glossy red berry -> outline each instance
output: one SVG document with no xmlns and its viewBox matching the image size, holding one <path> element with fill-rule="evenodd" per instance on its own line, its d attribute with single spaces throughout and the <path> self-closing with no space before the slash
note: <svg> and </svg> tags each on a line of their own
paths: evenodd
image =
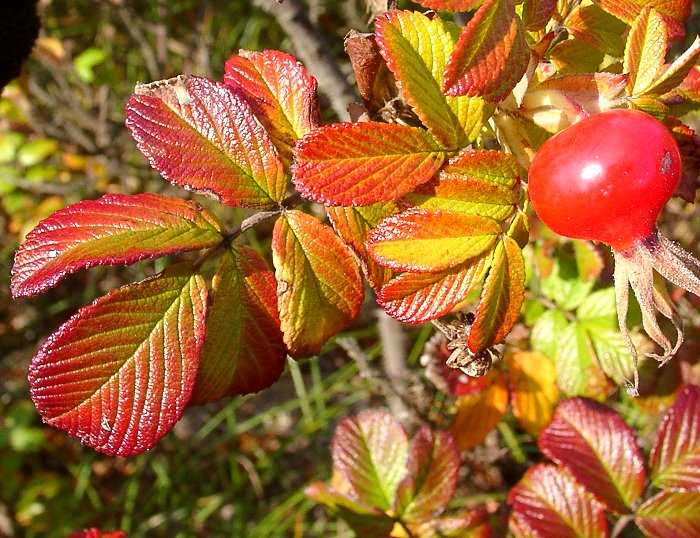
<svg viewBox="0 0 700 538">
<path fill-rule="evenodd" d="M 681 159 L 677 144 L 669 130 L 653 117 L 637 110 L 619 109 L 595 114 L 584 119 L 554 136 L 543 144 L 532 161 L 528 176 L 530 197 L 536 213 L 549 228 L 563 236 L 601 241 L 620 251 L 654 234 L 658 214 L 676 189 L 680 177 Z"/>
<path fill-rule="evenodd" d="M 603 112 L 590 116 L 557 134 L 543 144 L 532 161 L 529 171 L 529 195 L 536 213 L 549 228 L 563 236 L 604 242 L 612 246 L 615 264 L 614 278 L 618 319 L 620 330 L 628 345 L 632 358 L 634 383 L 628 385 L 629 393 L 638 394 L 637 351 L 627 327 L 627 313 L 631 288 L 641 309 L 644 331 L 661 349 L 661 353 L 648 354 L 663 364 L 675 354 L 683 342 L 682 321 L 662 282 L 654 276 L 658 273 L 673 283 L 700 296 L 700 261 L 658 232 L 655 223 L 660 211 L 673 194 L 679 182 L 681 169 L 681 155 L 672 134 L 663 124 L 647 114 L 633 110 L 622 109 Z M 668 338 L 656 320 L 659 313 L 670 320 L 676 332 L 675 342 Z"/>
</svg>

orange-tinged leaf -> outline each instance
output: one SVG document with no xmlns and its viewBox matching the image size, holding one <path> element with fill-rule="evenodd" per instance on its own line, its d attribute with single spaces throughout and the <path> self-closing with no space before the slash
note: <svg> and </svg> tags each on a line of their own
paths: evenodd
<svg viewBox="0 0 700 538">
<path fill-rule="evenodd" d="M 442 210 L 428 211 L 417 209 L 410 209 L 402 213 L 383 220 L 368 236 L 367 247 L 374 260 L 381 264 L 396 270 L 419 272 L 435 272 L 455 267 L 472 258 L 490 249 L 496 241 L 496 236 L 501 230 L 497 222 L 486 217 Z"/>
<path fill-rule="evenodd" d="M 446 95 L 455 96 L 462 95 L 483 97 L 487 102 L 500 102 L 510 93 L 526 72 L 530 55 L 522 22 L 516 13 L 514 0 L 486 0 L 463 29 L 454 51 L 445 68 L 443 90 Z"/>
<path fill-rule="evenodd" d="M 636 19 L 629 33 L 625 50 L 623 69 L 628 74 L 627 93 L 631 95 L 640 95 L 655 82 L 663 71 L 665 54 L 668 44 L 668 33 L 664 20 L 658 12 L 650 8 L 645 8 Z"/>
<path fill-rule="evenodd" d="M 417 3 L 425 7 L 432 9 L 444 11 L 453 11 L 458 12 L 471 10 L 480 5 L 484 0 L 418 0 Z"/>
<path fill-rule="evenodd" d="M 517 242 L 510 237 L 506 236 L 496 246 L 490 271 L 485 281 L 475 312 L 475 322 L 471 329 L 468 343 L 471 350 L 475 352 L 496 345 L 503 341 L 517 320 L 523 300 L 525 276 L 525 267 L 521 249 Z"/>
<path fill-rule="evenodd" d="M 622 57 L 624 50 L 624 43 L 623 36 L 628 28 L 623 22 L 604 11 L 595 4 L 578 4 L 571 12 L 564 21 L 564 25 L 569 33 L 590 46 L 614 57 Z"/>
<path fill-rule="evenodd" d="M 505 378 L 499 370 L 493 370 L 487 374 L 490 382 L 487 388 L 480 393 L 459 397 L 456 402 L 456 414 L 450 429 L 456 440 L 460 450 L 467 450 L 482 443 L 489 432 L 494 429 L 506 411 L 508 404 L 508 391 Z"/>
<path fill-rule="evenodd" d="M 535 32 L 544 29 L 550 20 L 555 11 L 557 4 L 557 0 L 525 0 L 523 6 L 523 12 L 522 17 L 525 27 L 528 31 Z"/>
<path fill-rule="evenodd" d="M 140 150 L 148 159 L 151 166 L 170 182 L 191 191 L 210 196 L 226 205 L 260 207 L 271 206 L 283 199 L 287 184 L 283 163 L 269 135 L 245 101 L 229 86 L 200 77 L 182 76 L 137 87 L 126 107 L 126 123 Z"/>
<path fill-rule="evenodd" d="M 377 298 L 378 302 L 390 316 L 404 323 L 419 324 L 442 316 L 452 311 L 482 280 L 489 266 L 491 257 L 489 251 L 451 269 L 434 273 L 426 273 L 404 272 L 389 281 L 380 291 Z"/>
<path fill-rule="evenodd" d="M 529 469 L 519 483 L 511 489 L 508 498 L 508 503 L 513 506 L 509 526 L 516 538 L 534 537 L 580 538 L 584 536 L 588 538 L 605 538 L 609 535 L 608 526 L 604 509 L 573 477 L 565 468 L 548 464 L 537 464 Z"/>
<path fill-rule="evenodd" d="M 298 141 L 294 149 L 296 162 L 293 168 L 293 179 L 297 189 L 304 197 L 326 205 L 362 206 L 397 199 L 430 179 L 443 163 L 445 156 L 428 132 L 422 129 L 402 125 L 373 122 L 335 124 L 321 127 Z"/>
<path fill-rule="evenodd" d="M 691 0 L 594 0 L 596 4 L 612 15 L 620 19 L 631 26 L 645 7 L 650 7 L 656 10 L 662 14 L 669 29 L 669 38 L 674 41 L 682 40 L 685 34 L 684 25 L 691 13 Z"/>
<path fill-rule="evenodd" d="M 657 538 L 671 538 L 700 536 L 700 491 L 685 491 L 663 490 L 640 505 L 635 512 L 634 521 L 646 536 Z"/>
<path fill-rule="evenodd" d="M 187 266 L 174 266 L 154 278 L 114 290 L 78 311 L 47 340 L 32 361 L 29 371 L 30 390 L 35 406 L 46 422 L 80 438 L 82 443 L 110 455 L 129 456 L 150 449 L 179 420 L 192 392 L 199 362 L 199 352 L 204 339 L 207 290 L 203 278 Z"/>
<path fill-rule="evenodd" d="M 291 164 L 291 150 L 296 140 L 300 138 L 318 126 L 319 117 L 316 80 L 306 72 L 302 64 L 289 54 L 273 50 L 258 52 L 242 50 L 226 62 L 224 69 L 224 82 L 235 87 L 242 92 L 247 102 L 269 134 L 287 164 Z"/>
<path fill-rule="evenodd" d="M 277 308 L 276 285 L 275 277 L 260 254 L 252 248 L 242 245 L 235 245 L 233 249 L 225 252 L 214 277 L 206 323 L 206 338 L 201 352 L 200 365 L 190 405 L 198 405 L 218 400 L 223 397 L 256 392 L 274 383 L 284 371 L 286 355 Z"/>
<path fill-rule="evenodd" d="M 418 186 L 414 192 L 406 195 L 405 200 L 426 210 L 443 209 L 479 215 L 501 221 L 507 218 L 514 212 L 519 196 L 519 184 L 520 174 L 518 165 L 512 155 L 497 151 L 483 150 L 464 150 L 450 159 L 437 176 L 425 184 Z"/>
<path fill-rule="evenodd" d="M 23 297 L 38 294 L 55 285 L 65 276 L 78 270 L 100 265 L 130 264 L 143 259 L 212 247 L 222 241 L 222 226 L 213 215 L 198 203 L 147 193 L 135 195 L 107 195 L 97 200 L 86 200 L 57 211 L 31 231 L 15 256 L 11 288 L 14 297 Z"/>
<path fill-rule="evenodd" d="M 336 232 L 354 251 L 360 259 L 364 275 L 374 290 L 378 290 L 391 279 L 392 271 L 374 262 L 369 255 L 366 246 L 367 237 L 371 230 L 383 219 L 395 214 L 399 211 L 396 203 L 389 202 L 360 207 L 344 207 L 340 206 L 326 207 L 326 211 Z"/>
<path fill-rule="evenodd" d="M 272 249 L 278 287 L 277 291 L 281 325 L 285 342 L 291 355 L 298 358 L 317 354 L 328 339 L 349 325 L 359 311 L 364 298 L 364 289 L 359 268 L 347 247 L 331 228 L 316 218 L 296 210 L 290 210 L 277 220 L 273 232 Z"/>
<path fill-rule="evenodd" d="M 534 436 L 538 435 L 541 429 L 551 420 L 555 406 L 559 398 L 559 390 L 556 384 L 556 373 L 553 363 L 542 352 L 517 352 L 507 355 L 508 372 L 511 384 L 511 401 L 514 415 L 525 430 Z"/>
<path fill-rule="evenodd" d="M 389 68 L 395 76 L 401 96 L 414 110 L 423 123 L 446 148 L 465 147 L 477 136 L 482 124 L 483 102 L 480 98 L 460 97 L 447 97 L 442 94 L 443 74 L 446 62 L 452 53 L 460 31 L 459 26 L 436 17 L 430 18 L 418 12 L 395 10 L 386 13 L 375 20 L 377 44 Z"/>
</svg>

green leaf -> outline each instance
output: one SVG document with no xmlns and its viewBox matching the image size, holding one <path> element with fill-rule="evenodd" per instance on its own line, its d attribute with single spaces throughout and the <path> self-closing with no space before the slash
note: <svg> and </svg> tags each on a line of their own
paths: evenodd
<svg viewBox="0 0 700 538">
<path fill-rule="evenodd" d="M 577 309 L 577 318 L 581 321 L 590 321 L 603 322 L 610 321 L 610 327 L 615 329 L 617 316 L 615 296 L 615 291 L 614 287 L 608 287 L 596 291 L 585 297 Z"/>
<path fill-rule="evenodd" d="M 427 131 L 403 125 L 372 122 L 327 125 L 315 130 L 298 141 L 294 149 L 295 163 L 293 170 L 293 180 L 298 191 L 306 198 L 327 205 L 359 206 L 399 199 L 420 184 L 429 180 L 443 163 L 445 155 Z"/>
<path fill-rule="evenodd" d="M 582 41 L 573 37 L 568 37 L 570 38 L 560 42 L 553 46 L 549 53 L 550 61 L 555 67 L 559 75 L 566 75 L 578 73 L 591 73 L 597 71 L 599 65 L 603 62 L 605 55 L 603 52 L 593 48 L 586 44 Z"/>
<path fill-rule="evenodd" d="M 199 362 L 199 353 L 204 339 L 207 290 L 203 278 L 187 266 L 178 265 L 153 278 L 114 290 L 78 311 L 49 338 L 33 359 L 29 369 L 30 392 L 35 406 L 46 422 L 80 438 L 81 442 L 109 455 L 129 456 L 149 450 L 179 420 L 191 395 Z"/>
<path fill-rule="evenodd" d="M 572 10 L 564 21 L 564 25 L 571 35 L 592 47 L 617 58 L 622 57 L 624 50 L 623 36 L 628 27 L 623 22 L 607 13 L 595 4 L 580 4 Z"/>
<path fill-rule="evenodd" d="M 588 383 L 588 370 L 593 367 L 593 359 L 591 346 L 586 331 L 577 323 L 570 323 L 560 334 L 555 359 L 557 374 L 557 383 L 562 391 L 568 395 L 586 394 L 586 390 Z"/>
<path fill-rule="evenodd" d="M 700 536 L 700 491 L 675 491 L 663 490 L 644 502 L 636 511 L 635 522 L 643 533 L 647 536 L 658 538 L 668 538 Z"/>
<path fill-rule="evenodd" d="M 578 307 L 590 293 L 595 283 L 594 281 L 583 281 L 578 274 L 578 270 L 574 260 L 570 258 L 562 256 L 557 256 L 554 260 L 551 274 L 545 278 L 541 279 L 541 291 L 548 298 L 553 301 L 564 310 L 572 310 Z"/>
<path fill-rule="evenodd" d="M 607 508 L 618 513 L 629 513 L 633 504 L 643 493 L 646 475 L 643 457 L 632 430 L 616 412 L 604 405 L 586 398 L 573 398 L 560 403 L 551 421 L 540 434 L 538 445 L 544 454 L 558 464 L 564 467 Z"/>
<path fill-rule="evenodd" d="M 551 359 L 556 358 L 562 333 L 568 324 L 565 314 L 560 311 L 551 309 L 544 312 L 536 321 L 532 329 L 530 339 L 533 350 L 541 351 Z"/>
<path fill-rule="evenodd" d="M 94 67 L 95 67 L 105 62 L 108 58 L 107 53 L 101 49 L 94 47 L 90 47 L 82 52 L 73 59 L 73 66 L 76 74 L 81 81 L 90 84 L 95 81 Z"/>
<path fill-rule="evenodd" d="M 291 355 L 298 358 L 317 354 L 328 339 L 349 325 L 357 314 L 364 299 L 364 288 L 358 266 L 347 247 L 331 228 L 316 218 L 296 210 L 289 210 L 276 221 L 273 232 L 272 249 L 278 287 L 277 291 L 281 325 L 285 342 Z"/>
<path fill-rule="evenodd" d="M 284 371 L 286 355 L 277 308 L 276 283 L 274 275 L 262 257 L 252 248 L 236 244 L 232 249 L 225 252 L 214 277 L 206 324 L 206 337 L 201 353 L 200 365 L 190 405 L 198 405 L 218 400 L 223 397 L 256 392 L 274 383 Z"/>
<path fill-rule="evenodd" d="M 363 411 L 355 417 L 345 418 L 336 428 L 331 447 L 334 469 L 342 474 L 349 485 L 349 493 L 361 503 L 387 511 L 392 508 L 397 488 L 407 472 L 406 461 L 409 449 L 409 442 L 405 430 L 391 415 L 388 411 L 381 409 Z"/>
<path fill-rule="evenodd" d="M 659 77 L 663 71 L 665 54 L 668 46 L 668 34 L 664 20 L 656 10 L 649 8 L 645 8 L 634 22 L 628 36 L 625 51 L 623 69 L 628 75 L 627 91 L 628 95 L 643 95 Z"/>
<path fill-rule="evenodd" d="M 459 26 L 436 17 L 430 18 L 419 12 L 395 10 L 384 13 L 375 20 L 377 44 L 389 68 L 395 76 L 401 96 L 414 110 L 423 123 L 445 148 L 464 147 L 476 138 L 481 128 L 483 112 L 483 102 L 480 98 L 460 97 L 447 97 L 442 95 L 443 73 L 446 62 L 452 53 L 460 31 Z"/>
<path fill-rule="evenodd" d="M 525 269 L 521 248 L 514 239 L 505 236 L 495 247 L 491 269 L 487 276 L 478 302 L 475 311 L 475 321 L 471 329 L 468 341 L 469 349 L 475 352 L 501 343 L 510 332 L 518 318 L 523 301 L 525 277 Z"/>
<path fill-rule="evenodd" d="M 396 270 L 419 272 L 433 272 L 453 268 L 474 257 L 490 249 L 495 243 L 500 227 L 496 221 L 485 217 L 449 211 L 425 211 L 417 209 L 410 209 L 400 214 L 383 220 L 369 235 L 367 245 L 369 251 L 374 260 L 381 264 Z"/>
<path fill-rule="evenodd" d="M 595 280 L 598 278 L 604 269 L 605 263 L 602 255 L 590 241 L 572 240 L 572 244 L 574 249 L 574 255 L 578 272 L 584 282 Z"/>
<path fill-rule="evenodd" d="M 519 196 L 520 174 L 518 166 L 512 155 L 497 151 L 479 150 L 463 150 L 449 161 L 434 179 L 417 187 L 415 191 L 403 197 L 406 201 L 426 210 L 442 209 L 478 215 L 502 221 L 508 218 L 515 210 Z"/>
<path fill-rule="evenodd" d="M 624 384 L 624 382 L 632 377 L 634 373 L 634 364 L 630 356 L 628 344 L 617 328 L 611 328 L 594 323 L 586 322 L 583 325 L 588 333 L 595 357 L 598 364 L 604 373 L 615 381 L 619 385 Z M 605 325 L 612 325 L 615 321 L 611 321 Z"/>
<path fill-rule="evenodd" d="M 530 56 L 530 52 L 525 39 L 525 34 L 522 22 L 516 13 L 514 0 L 486 0 L 463 29 L 453 53 L 447 62 L 444 74 L 443 93 L 452 96 L 481 96 L 488 102 L 498 102 L 506 98 L 526 72 Z"/>
<path fill-rule="evenodd" d="M 21 166 L 27 168 L 41 163 L 56 153 L 59 149 L 59 145 L 57 141 L 51 139 L 40 138 L 31 141 L 19 147 L 16 154 L 17 163 Z"/>
</svg>

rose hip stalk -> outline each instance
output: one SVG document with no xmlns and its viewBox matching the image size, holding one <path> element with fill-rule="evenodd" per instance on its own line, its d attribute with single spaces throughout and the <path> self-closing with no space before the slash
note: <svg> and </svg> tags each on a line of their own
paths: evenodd
<svg viewBox="0 0 700 538">
<path fill-rule="evenodd" d="M 664 351 L 660 354 L 652 354 L 662 365 L 672 357 L 683 342 L 682 321 L 668 295 L 663 281 L 655 277 L 654 270 L 671 282 L 700 296 L 700 261 L 658 232 L 655 224 L 658 214 L 674 192 L 680 179 L 681 161 L 678 147 L 670 131 L 654 118 L 640 111 L 620 109 L 598 113 L 584 119 L 547 140 L 538 151 L 529 170 L 529 193 L 535 212 L 546 225 L 561 236 L 605 242 L 612 247 L 615 263 L 614 275 L 619 326 L 633 357 L 635 368 L 634 386 L 628 388 L 632 394 L 638 394 L 637 352 L 626 325 L 630 285 L 637 298 L 643 315 L 643 325 L 646 332 Z M 671 320 L 677 332 L 676 342 L 673 346 L 657 324 L 656 310 Z"/>
</svg>

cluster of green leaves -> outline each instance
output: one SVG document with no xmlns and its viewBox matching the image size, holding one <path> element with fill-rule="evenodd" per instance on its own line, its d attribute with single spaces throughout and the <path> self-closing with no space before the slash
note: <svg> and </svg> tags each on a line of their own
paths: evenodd
<svg viewBox="0 0 700 538">
<path fill-rule="evenodd" d="M 679 393 L 673 405 L 665 415 L 652 446 L 647 465 L 632 430 L 614 410 L 591 399 L 578 397 L 561 401 L 539 438 L 538 448 L 551 461 L 533 465 L 510 492 L 506 502 L 512 507 L 507 526 L 514 537 L 551 536 L 610 537 L 609 521 L 615 522 L 615 536 L 632 521 L 644 536 L 696 536 L 700 530 L 700 477 L 696 464 L 700 453 L 700 387 L 687 385 Z M 331 485 L 321 482 L 310 485 L 306 493 L 341 517 L 362 537 L 431 537 L 435 536 L 484 537 L 498 532 L 499 521 L 482 506 L 449 510 L 449 502 L 455 491 L 460 461 L 456 445 L 448 432 L 421 429 L 410 441 L 400 424 L 386 411 L 372 410 L 344 420 L 336 430 L 331 447 L 334 469 Z"/>
</svg>

